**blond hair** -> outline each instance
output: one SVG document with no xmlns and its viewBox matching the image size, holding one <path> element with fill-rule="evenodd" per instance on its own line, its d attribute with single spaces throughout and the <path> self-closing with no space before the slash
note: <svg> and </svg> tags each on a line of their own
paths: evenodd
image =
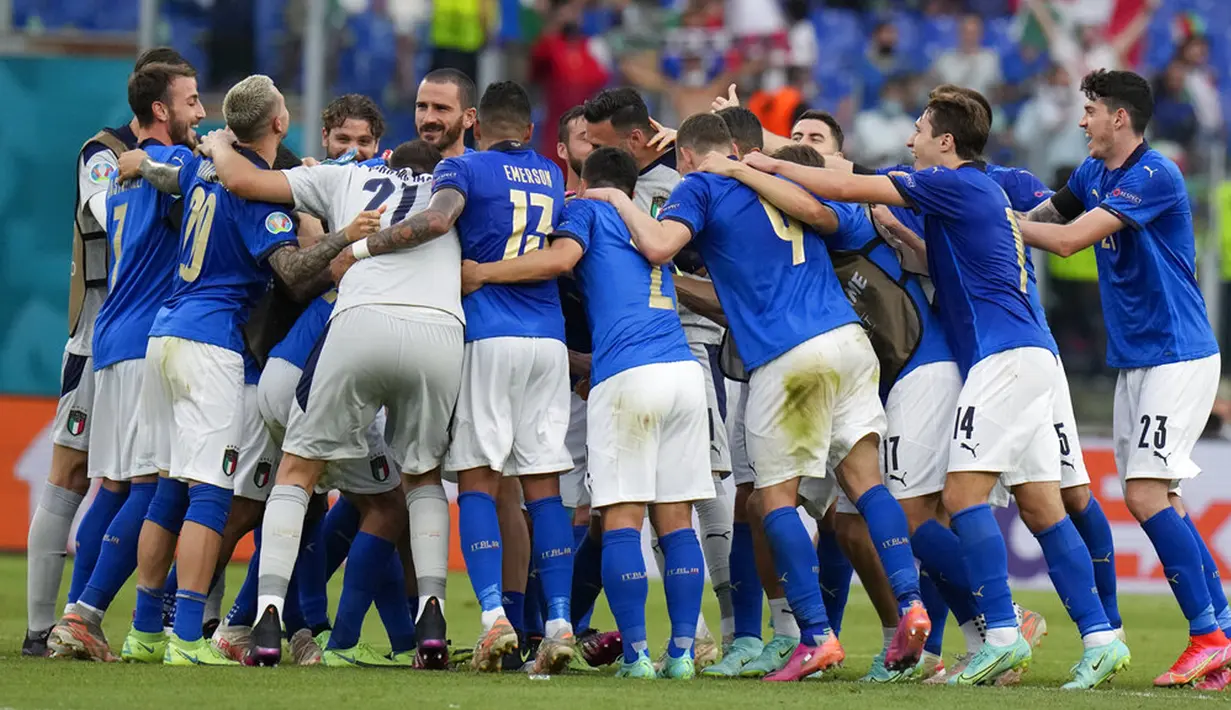
<svg viewBox="0 0 1231 710">
<path fill-rule="evenodd" d="M 227 125 L 241 142 L 251 142 L 262 138 L 269 129 L 269 123 L 278 104 L 278 94 L 274 82 L 267 76 L 258 74 L 249 76 L 232 87 L 227 93 L 223 102 L 223 114 Z"/>
</svg>

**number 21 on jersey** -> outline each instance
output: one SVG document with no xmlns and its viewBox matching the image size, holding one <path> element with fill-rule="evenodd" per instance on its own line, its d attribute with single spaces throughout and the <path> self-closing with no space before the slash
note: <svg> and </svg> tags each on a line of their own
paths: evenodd
<svg viewBox="0 0 1231 710">
<path fill-rule="evenodd" d="M 510 200 L 513 206 L 511 234 L 508 238 L 503 259 L 509 259 L 544 248 L 547 236 L 553 229 L 552 220 L 554 213 L 554 201 L 551 196 L 540 193 L 511 189 Z M 531 207 L 537 208 L 539 212 L 537 222 L 533 230 L 527 229 L 529 222 L 529 211 Z"/>
</svg>

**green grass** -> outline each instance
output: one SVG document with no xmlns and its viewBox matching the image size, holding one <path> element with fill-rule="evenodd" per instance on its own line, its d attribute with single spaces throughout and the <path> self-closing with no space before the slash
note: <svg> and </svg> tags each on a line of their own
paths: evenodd
<svg viewBox="0 0 1231 710">
<path fill-rule="evenodd" d="M 376 708 L 396 705 L 454 710 L 527 707 L 702 708 L 706 710 L 797 707 L 884 708 L 983 710 L 996 704 L 1052 710 L 1175 707 L 1202 701 L 1225 704 L 1230 698 L 1187 690 L 1155 690 L 1150 680 L 1173 661 L 1187 639 L 1181 616 L 1170 597 L 1123 596 L 1120 603 L 1134 654 L 1132 670 L 1115 680 L 1114 688 L 1087 693 L 1069 693 L 1058 690 L 1081 651 L 1076 632 L 1053 593 L 1022 592 L 1017 600 L 1045 614 L 1050 629 L 1021 688 L 953 689 L 911 685 L 871 686 L 854 682 L 866 669 L 881 643 L 879 624 L 860 588 L 853 589 L 842 636 L 848 653 L 845 667 L 818 681 L 783 686 L 746 680 L 618 681 L 605 672 L 579 673 L 536 681 L 516 674 L 482 676 L 468 672 L 436 673 L 284 667 L 273 669 L 168 668 L 20 658 L 19 651 L 25 623 L 25 559 L 0 555 L 0 708 L 127 708 L 235 707 L 288 708 Z M 453 641 L 468 646 L 478 634 L 479 611 L 466 577 L 452 575 L 447 609 Z M 104 628 L 117 649 L 128 628 L 133 601 L 131 584 L 115 603 Z M 660 586 L 653 586 L 650 595 L 649 620 L 652 646 L 664 642 L 669 628 Z M 388 646 L 374 610 L 363 635 L 378 648 Z M 946 655 L 961 651 L 961 633 L 951 625 L 946 636 Z M 232 596 L 241 584 L 245 567 L 231 566 L 227 587 Z M 594 621 L 601 628 L 615 627 L 603 601 Z M 706 593 L 706 616 L 716 630 L 718 616 L 713 596 Z M 336 602 L 340 584 L 339 574 L 331 586 L 330 598 Z"/>
</svg>

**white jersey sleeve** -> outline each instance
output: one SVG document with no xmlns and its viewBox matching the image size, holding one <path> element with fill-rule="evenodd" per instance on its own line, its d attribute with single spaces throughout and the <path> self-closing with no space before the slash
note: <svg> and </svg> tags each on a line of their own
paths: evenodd
<svg viewBox="0 0 1231 710">
<path fill-rule="evenodd" d="M 338 229 L 350 222 L 357 213 L 348 216 L 341 213 L 346 209 L 346 195 L 348 194 L 350 182 L 356 175 L 356 166 L 319 164 L 314 166 L 301 166 L 282 171 L 287 179 L 292 191 L 295 209 L 311 214 L 327 222 L 332 229 Z"/>
<path fill-rule="evenodd" d="M 93 143 L 83 152 L 78 164 L 78 183 L 79 201 L 77 206 L 78 214 L 85 232 L 105 230 L 105 205 L 106 195 L 114 178 L 118 173 L 118 159 L 115 153 L 97 143 Z M 91 200 L 102 194 L 101 204 L 102 208 L 101 213 L 90 208 Z"/>
</svg>

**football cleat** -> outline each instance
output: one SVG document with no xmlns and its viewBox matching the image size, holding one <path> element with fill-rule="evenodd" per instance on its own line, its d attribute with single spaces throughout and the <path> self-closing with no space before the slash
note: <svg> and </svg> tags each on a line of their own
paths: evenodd
<svg viewBox="0 0 1231 710">
<path fill-rule="evenodd" d="M 664 660 L 662 668 L 657 673 L 657 677 L 662 679 L 685 680 L 690 680 L 694 678 L 696 674 L 696 669 L 694 661 L 690 654 L 686 653 L 678 657 L 672 657 L 668 655 Z"/>
<path fill-rule="evenodd" d="M 249 651 L 252 666 L 275 666 L 280 663 L 282 654 L 282 641 L 283 637 L 281 621 L 278 610 L 270 604 L 263 613 L 259 621 L 252 629 Z"/>
<path fill-rule="evenodd" d="M 365 643 L 359 642 L 355 646 L 343 649 L 335 648 L 324 650 L 321 663 L 327 667 L 342 668 L 384 668 L 407 667 L 410 662 L 402 660 L 395 660 L 389 656 L 380 654 Z"/>
<path fill-rule="evenodd" d="M 1013 643 L 1006 646 L 993 646 L 985 641 L 978 651 L 970 660 L 961 672 L 952 674 L 946 682 L 950 685 L 981 685 L 994 682 L 998 676 L 1010 670 L 1025 670 L 1031 662 L 1032 652 L 1029 644 L 1020 634 Z"/>
<path fill-rule="evenodd" d="M 600 632 L 593 629 L 588 629 L 577 635 L 576 644 L 587 664 L 595 668 L 606 666 L 620 660 L 623 653 L 622 646 L 622 636 L 618 631 Z"/>
<path fill-rule="evenodd" d="M 1187 685 L 1226 666 L 1231 659 L 1231 643 L 1221 631 L 1217 630 L 1209 634 L 1191 637 L 1187 648 L 1168 671 L 1155 678 L 1154 685 L 1160 687 Z"/>
<path fill-rule="evenodd" d="M 912 673 L 915 667 L 904 671 L 892 671 L 887 669 L 884 663 L 885 653 L 883 650 L 875 656 L 868 673 L 860 678 L 860 682 L 875 683 L 893 683 L 908 680 L 912 677 Z"/>
<path fill-rule="evenodd" d="M 930 677 L 923 680 L 923 684 L 928 685 L 937 685 L 946 684 L 951 677 L 961 674 L 974 656 L 970 652 L 956 655 L 955 661 L 951 669 L 941 665 L 939 670 Z"/>
<path fill-rule="evenodd" d="M 1022 636 L 1030 645 L 1032 651 L 1038 647 L 1048 632 L 1045 618 L 1037 612 L 1015 605 L 1018 613 L 1020 632 Z M 998 677 L 995 684 L 1000 687 L 1019 685 L 1025 670 L 1009 670 Z"/>
<path fill-rule="evenodd" d="M 132 628 L 126 637 L 122 648 L 121 655 L 123 661 L 133 663 L 162 664 L 168 640 L 164 632 L 147 633 Z"/>
<path fill-rule="evenodd" d="M 1197 690 L 1208 691 L 1220 691 L 1231 685 L 1231 668 L 1224 668 L 1208 674 L 1199 682 L 1195 686 Z"/>
<path fill-rule="evenodd" d="M 940 656 L 925 652 L 916 665 L 909 673 L 909 679 L 925 682 L 932 678 L 945 673 L 945 666 L 943 660 Z"/>
<path fill-rule="evenodd" d="M 741 677 L 760 678 L 784 668 L 799 644 L 800 639 L 776 634 L 769 643 L 765 645 L 759 657 L 744 666 L 740 673 Z"/>
<path fill-rule="evenodd" d="M 437 597 L 429 597 L 416 623 L 417 648 L 415 658 L 415 668 L 433 670 L 447 670 L 450 662 L 449 646 L 446 622 Z"/>
<path fill-rule="evenodd" d="M 233 660 L 241 663 L 245 663 L 251 639 L 252 628 L 248 626 L 240 626 L 222 625 L 214 632 L 211 641 L 219 651 Z"/>
<path fill-rule="evenodd" d="M 693 654 L 693 661 L 697 669 L 703 669 L 717 662 L 719 655 L 719 647 L 712 636 L 708 633 L 703 636 L 699 636 L 694 639 Z"/>
<path fill-rule="evenodd" d="M 473 669 L 484 672 L 495 672 L 501 670 L 501 657 L 514 651 L 518 646 L 518 636 L 506 617 L 501 617 L 488 629 L 481 636 L 476 644 L 471 664 Z"/>
<path fill-rule="evenodd" d="M 826 635 L 823 643 L 817 646 L 807 646 L 801 643 L 796 648 L 787 663 L 779 670 L 764 676 L 763 681 L 774 682 L 787 682 L 798 681 L 838 665 L 845 659 L 845 652 L 836 636 L 831 632 Z"/>
<path fill-rule="evenodd" d="M 27 630 L 22 644 L 21 653 L 22 657 L 47 657 L 51 655 L 51 650 L 48 646 L 48 641 L 51 629 L 47 629 L 41 632 L 32 632 Z"/>
<path fill-rule="evenodd" d="M 303 628 L 295 632 L 290 639 L 289 644 L 292 659 L 295 665 L 306 666 L 321 664 L 323 656 L 323 650 L 316 642 L 309 629 Z"/>
<path fill-rule="evenodd" d="M 646 651 L 642 651 L 635 662 L 631 663 L 623 662 L 616 673 L 616 678 L 652 679 L 656 678 L 657 674 L 653 666 L 651 659 Z"/>
<path fill-rule="evenodd" d="M 1071 670 L 1073 680 L 1063 685 L 1062 689 L 1093 689 L 1112 679 L 1130 666 L 1131 657 L 1128 647 L 1117 639 L 1108 644 L 1085 650 L 1081 659 Z"/>
<path fill-rule="evenodd" d="M 64 615 L 60 621 L 51 629 L 48 639 L 48 645 L 57 655 L 66 655 L 85 660 L 92 660 L 104 662 L 117 662 L 122 660 L 113 653 L 99 624 L 75 613 L 71 612 Z"/>
<path fill-rule="evenodd" d="M 545 637 L 538 641 L 537 648 L 531 648 L 532 643 L 528 644 L 527 655 L 533 652 L 534 663 L 531 672 L 537 675 L 554 675 L 563 672 L 569 665 L 575 653 L 575 639 L 572 631 L 567 631 L 554 636 Z"/>
<path fill-rule="evenodd" d="M 931 629 L 931 622 L 921 601 L 915 600 L 910 603 L 902 614 L 893 638 L 885 652 L 884 665 L 887 670 L 894 671 L 910 670 L 918 661 Z"/>
<path fill-rule="evenodd" d="M 240 664 L 218 651 L 206 638 L 200 638 L 193 642 L 185 642 L 172 633 L 168 638 L 163 659 L 163 664 L 173 666 L 235 666 Z"/>
<path fill-rule="evenodd" d="M 761 639 L 753 637 L 739 637 L 727 646 L 721 660 L 717 663 L 703 670 L 702 675 L 706 677 L 737 677 L 746 666 L 757 659 L 765 648 Z"/>
</svg>

